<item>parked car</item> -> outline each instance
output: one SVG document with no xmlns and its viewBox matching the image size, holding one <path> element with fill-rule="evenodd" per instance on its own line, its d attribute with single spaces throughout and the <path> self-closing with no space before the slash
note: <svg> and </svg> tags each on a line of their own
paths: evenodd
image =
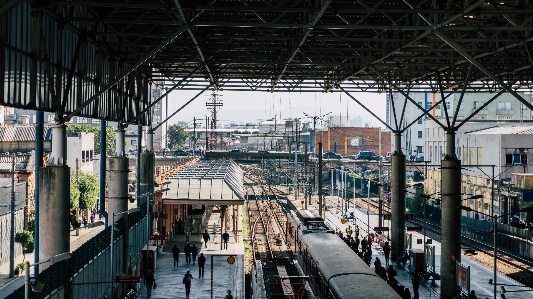
<svg viewBox="0 0 533 299">
<path fill-rule="evenodd" d="M 342 156 L 336 153 L 332 152 L 327 152 L 323 154 L 323 158 L 326 159 L 342 159 Z"/>
<path fill-rule="evenodd" d="M 228 152 L 232 153 L 240 153 L 243 151 L 240 149 L 233 149 Z"/>
<path fill-rule="evenodd" d="M 360 151 L 358 155 L 357 156 L 357 160 L 366 160 L 370 161 L 374 160 L 375 161 L 379 161 L 379 156 L 373 152 L 369 151 Z"/>
<path fill-rule="evenodd" d="M 420 162 L 424 162 L 425 160 L 424 161 L 424 156 L 417 156 L 415 161 Z"/>
<path fill-rule="evenodd" d="M 176 156 L 190 156 L 191 154 L 192 153 L 182 150 L 178 150 L 174 151 L 173 155 Z"/>
<path fill-rule="evenodd" d="M 267 154 L 270 152 L 266 150 L 258 150 L 257 153 L 260 154 Z"/>
<path fill-rule="evenodd" d="M 387 153 L 384 157 L 384 161 L 389 161 L 390 163 L 392 156 L 392 152 L 387 152 Z"/>
</svg>

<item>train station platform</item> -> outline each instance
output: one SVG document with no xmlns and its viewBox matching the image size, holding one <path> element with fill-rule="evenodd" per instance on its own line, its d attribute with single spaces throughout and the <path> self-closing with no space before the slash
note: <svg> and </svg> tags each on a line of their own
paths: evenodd
<svg viewBox="0 0 533 299">
<path fill-rule="evenodd" d="M 195 229 L 191 235 L 181 234 L 175 234 L 163 247 L 163 251 L 156 261 L 155 279 L 158 287 L 153 290 L 151 297 L 146 297 L 146 289 L 142 279 L 140 290 L 141 298 L 165 299 L 186 298 L 185 287 L 182 283 L 182 279 L 188 269 L 192 275 L 193 279 L 189 298 L 194 299 L 224 298 L 228 290 L 232 291 L 234 298 L 244 298 L 245 287 L 244 268 L 244 247 L 242 234 L 238 228 L 234 230 L 230 225 L 228 231 L 230 238 L 227 249 L 222 249 L 222 232 L 220 232 L 220 214 L 214 213 L 208 213 L 201 225 L 201 232 L 207 229 L 210 234 L 210 240 L 205 244 L 200 233 Z M 197 264 L 186 264 L 184 250 L 187 239 L 191 245 L 195 244 L 199 249 L 198 257 L 202 252 L 206 258 L 206 262 L 204 270 L 204 277 L 199 278 L 199 268 Z M 172 248 L 175 244 L 180 250 L 179 266 L 175 268 L 173 264 Z M 202 215 L 194 216 L 195 223 L 202 222 Z M 230 256 L 236 259 L 232 265 L 227 261 Z M 215 226 L 219 229 L 212 231 Z M 242 223 L 240 218 L 237 223 Z"/>
<path fill-rule="evenodd" d="M 328 210 L 326 213 L 326 221 L 334 228 L 338 228 L 344 233 L 349 224 L 354 228 L 354 221 L 360 228 L 360 238 L 368 236 L 368 231 L 373 232 L 373 228 L 378 226 L 378 215 L 371 212 L 367 214 L 367 210 L 363 208 L 350 206 L 349 212 L 354 212 L 355 219 L 350 219 L 344 224 L 341 223 L 342 214 L 340 210 L 336 208 L 338 202 L 343 202 L 336 196 L 326 196 Z M 494 286 L 489 284 L 489 279 L 493 279 L 494 270 L 473 260 L 466 255 L 462 254 L 461 259 L 462 264 L 470 267 L 470 289 L 475 291 L 477 298 L 493 298 L 494 294 Z M 502 274 L 498 273 L 497 280 L 497 296 L 500 297 L 500 284 L 506 288 L 505 298 L 510 299 L 517 298 L 524 298 L 533 296 L 533 289 L 524 286 L 512 279 Z M 434 281 L 430 280 L 422 280 L 419 290 L 420 298 L 440 298 L 440 281 Z M 412 281 L 412 275 L 406 265 L 402 265 L 398 266 L 395 262 L 391 262 L 398 275 L 396 278 L 401 285 L 410 289 L 413 296 Z M 385 258 L 381 247 L 377 242 L 373 242 L 372 261 L 370 267 L 374 269 L 373 262 L 377 256 L 384 267 L 385 263 Z M 433 240 L 432 245 L 435 246 L 435 272 L 440 274 L 440 264 L 441 246 L 440 242 Z M 416 239 L 423 239 L 423 234 L 416 232 L 408 232 L 412 234 L 412 249 L 416 249 L 423 250 L 423 244 L 417 244 Z M 317 199 L 315 195 L 308 206 L 308 210 L 318 210 Z M 292 202 L 294 206 L 302 208 L 301 200 L 295 201 L 293 195 L 289 195 L 288 199 Z M 384 226 L 390 226 L 390 221 L 384 221 Z"/>
</svg>

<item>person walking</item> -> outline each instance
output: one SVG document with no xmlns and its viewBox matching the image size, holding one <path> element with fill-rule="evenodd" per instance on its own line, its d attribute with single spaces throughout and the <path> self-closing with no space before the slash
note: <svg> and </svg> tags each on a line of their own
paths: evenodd
<svg viewBox="0 0 533 299">
<path fill-rule="evenodd" d="M 148 269 L 147 272 L 144 277 L 144 282 L 147 288 L 147 297 L 149 297 L 151 296 L 152 286 L 153 286 L 155 282 L 155 278 L 150 269 Z"/>
<path fill-rule="evenodd" d="M 367 246 L 367 238 L 362 238 L 361 243 L 361 250 L 364 254 L 366 252 Z"/>
<path fill-rule="evenodd" d="M 386 241 L 384 246 L 383 249 L 383 250 L 385 257 L 386 266 L 390 265 L 389 264 L 389 261 L 391 249 L 391 247 L 388 241 Z"/>
<path fill-rule="evenodd" d="M 232 299 L 234 298 L 231 293 L 231 290 L 229 290 L 228 289 L 227 294 L 224 298 L 225 299 Z"/>
<path fill-rule="evenodd" d="M 178 245 L 174 245 L 172 249 L 172 252 L 174 260 L 174 267 L 178 267 L 179 262 L 179 258 L 180 250 L 177 246 Z"/>
<path fill-rule="evenodd" d="M 189 264 L 190 264 L 191 260 L 190 256 L 192 251 L 192 247 L 190 245 L 188 241 L 184 247 L 184 251 L 186 258 L 186 263 Z"/>
<path fill-rule="evenodd" d="M 204 277 L 204 266 L 206 261 L 206 257 L 202 254 L 204 253 L 200 253 L 200 255 L 198 258 L 199 274 L 199 277 Z"/>
<path fill-rule="evenodd" d="M 195 220 L 191 215 L 190 221 L 189 219 L 190 227 L 190 232 L 192 233 L 194 229 L 194 226 Z"/>
<path fill-rule="evenodd" d="M 358 225 L 356 225 L 355 229 L 355 233 L 356 237 L 359 237 L 360 229 Z"/>
<path fill-rule="evenodd" d="M 355 248 L 355 252 L 358 253 L 359 251 L 360 240 L 357 236 L 355 239 L 355 246 L 354 244 Z"/>
<path fill-rule="evenodd" d="M 83 224 L 85 229 L 89 228 L 88 227 L 88 222 L 86 217 L 84 215 L 83 220 Z"/>
<path fill-rule="evenodd" d="M 193 244 L 191 250 L 193 265 L 196 263 L 196 259 L 199 251 L 195 244 Z"/>
<path fill-rule="evenodd" d="M 178 221 L 177 220 L 177 225 L 178 233 L 183 233 L 184 231 L 183 232 L 184 223 L 182 219 L 180 217 Z"/>
<path fill-rule="evenodd" d="M 227 229 L 224 234 L 223 233 L 222 237 L 224 244 L 224 249 L 228 250 L 227 249 L 228 242 L 230 238 L 228 231 L 227 233 Z"/>
<path fill-rule="evenodd" d="M 419 277 L 418 273 L 415 273 L 412 278 L 413 292 L 413 299 L 419 299 L 419 292 L 420 280 L 420 275 Z"/>
<path fill-rule="evenodd" d="M 210 236 L 207 230 L 206 229 L 203 235 L 203 238 L 205 246 L 207 247 L 207 244 L 210 239 Z"/>
<path fill-rule="evenodd" d="M 186 297 L 189 298 L 190 291 L 193 277 L 189 270 L 187 270 L 187 271 L 183 278 L 183 284 L 185 284 L 186 293 Z"/>
</svg>

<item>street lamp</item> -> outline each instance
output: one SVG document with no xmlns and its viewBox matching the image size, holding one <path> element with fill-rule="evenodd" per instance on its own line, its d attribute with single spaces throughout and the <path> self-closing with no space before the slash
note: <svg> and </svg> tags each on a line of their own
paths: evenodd
<svg viewBox="0 0 533 299">
<path fill-rule="evenodd" d="M 25 274 L 25 299 L 29 299 L 30 286 L 31 284 L 32 288 L 35 292 L 39 292 L 41 291 L 43 287 L 42 283 L 39 282 L 35 280 L 34 281 L 30 281 L 30 266 L 32 266 L 50 262 L 50 263 L 54 263 L 69 259 L 70 259 L 72 255 L 69 251 L 64 253 L 58 254 L 51 257 L 47 260 L 42 262 L 35 263 L 32 265 L 30 265 L 30 261 L 26 261 Z"/>
</svg>

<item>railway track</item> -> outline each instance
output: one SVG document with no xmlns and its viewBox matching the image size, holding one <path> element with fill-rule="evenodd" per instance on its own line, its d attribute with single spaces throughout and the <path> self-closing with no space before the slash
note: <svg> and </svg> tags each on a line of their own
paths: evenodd
<svg viewBox="0 0 533 299">
<path fill-rule="evenodd" d="M 267 298 L 310 298 L 305 291 L 305 281 L 296 277 L 300 275 L 297 268 L 293 263 L 293 256 L 286 245 L 285 239 L 286 215 L 278 199 L 279 196 L 286 195 L 283 191 L 271 185 L 264 179 L 265 175 L 261 170 L 250 166 L 242 166 L 245 173 L 245 180 L 249 221 L 252 234 L 252 244 L 255 260 L 261 261 L 263 273 L 265 289 L 267 293 Z M 289 279 L 280 279 L 280 277 L 292 277 Z"/>
</svg>

